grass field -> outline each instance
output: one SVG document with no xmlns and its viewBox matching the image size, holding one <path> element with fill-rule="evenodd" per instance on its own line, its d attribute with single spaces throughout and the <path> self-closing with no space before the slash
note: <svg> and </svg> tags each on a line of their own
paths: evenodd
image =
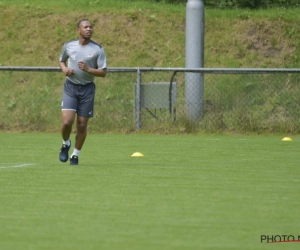
<svg viewBox="0 0 300 250">
<path fill-rule="evenodd" d="M 80 165 L 75 167 L 58 162 L 58 156 L 61 140 L 59 134 L 28 133 L 0 133 L 0 250 L 29 249 L 33 250 L 48 249 L 107 249 L 111 250 L 156 249 L 226 249 L 230 250 L 255 249 L 299 249 L 300 243 L 288 243 L 268 244 L 259 242 L 261 235 L 300 235 L 299 219 L 300 161 L 299 155 L 300 139 L 295 137 L 291 142 L 283 142 L 279 136 L 177 135 L 121 135 L 95 134 L 89 135 L 80 158 Z M 145 157 L 131 157 L 132 152 L 142 152 Z"/>
</svg>

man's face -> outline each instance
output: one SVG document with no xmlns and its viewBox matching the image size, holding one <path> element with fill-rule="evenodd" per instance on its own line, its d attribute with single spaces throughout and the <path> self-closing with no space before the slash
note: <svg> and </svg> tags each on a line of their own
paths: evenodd
<svg viewBox="0 0 300 250">
<path fill-rule="evenodd" d="M 88 21 L 82 21 L 77 29 L 78 34 L 79 34 L 82 38 L 87 39 L 91 38 L 93 32 L 93 28 L 91 23 Z"/>
</svg>

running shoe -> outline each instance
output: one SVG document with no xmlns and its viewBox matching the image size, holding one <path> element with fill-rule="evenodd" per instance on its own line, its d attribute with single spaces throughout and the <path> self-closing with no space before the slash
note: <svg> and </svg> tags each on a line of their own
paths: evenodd
<svg viewBox="0 0 300 250">
<path fill-rule="evenodd" d="M 68 153 L 71 147 L 71 143 L 70 142 L 70 146 L 69 146 L 65 144 L 63 144 L 60 150 L 59 158 L 61 162 L 67 162 L 69 157 Z"/>
<path fill-rule="evenodd" d="M 70 159 L 70 165 L 78 165 L 79 160 L 78 157 L 79 156 L 73 155 Z"/>
</svg>

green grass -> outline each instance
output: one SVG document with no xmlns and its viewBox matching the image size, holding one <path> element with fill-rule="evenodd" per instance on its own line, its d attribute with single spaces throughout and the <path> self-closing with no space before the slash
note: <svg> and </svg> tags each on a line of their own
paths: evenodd
<svg viewBox="0 0 300 250">
<path fill-rule="evenodd" d="M 281 136 L 246 136 L 204 135 L 166 136 L 137 134 L 133 135 L 121 135 L 93 134 L 89 135 L 80 158 L 80 165 L 76 167 L 58 162 L 58 152 L 61 141 L 59 134 L 28 133 L 1 133 L 0 181 L 0 249 L 10 250 L 15 249 L 73 249 L 181 249 L 296 249 L 299 243 L 260 244 L 260 235 L 299 235 L 299 198 L 300 178 L 299 137 L 290 142 L 283 142 Z M 132 152 L 141 151 L 145 157 L 131 157 Z M 33 164 L 28 166 L 16 167 L 24 164 Z"/>
<path fill-rule="evenodd" d="M 14 0 L 10 1 L 0 0 L 0 17 L 4 24 L 0 28 L 0 37 L 3 41 L 1 45 L 4 49 L 0 55 L 0 65 L 4 66 L 13 65 L 40 66 L 57 66 L 58 57 L 64 43 L 69 40 L 77 37 L 76 30 L 76 23 L 82 18 L 89 18 L 94 24 L 95 31 L 92 38 L 103 45 L 106 51 L 109 67 L 185 67 L 185 54 L 186 6 L 150 2 L 146 1 L 101 0 L 53 0 L 49 1 L 31 0 Z M 205 8 L 205 67 L 298 67 L 299 63 L 299 8 L 273 8 L 266 10 L 251 11 L 246 9 L 238 10 L 224 10 Z M 280 47 L 270 50 L 270 42 L 273 38 Z M 36 29 L 40 32 L 30 32 Z"/>
<path fill-rule="evenodd" d="M 93 0 L 54 0 L 42 2 L 39 0 L 14 0 L 10 1 L 4 0 L 0 0 L 0 6 L 8 6 L 12 5 L 19 6 L 24 6 L 27 8 L 32 8 L 32 7 L 40 9 L 47 8 L 53 8 L 53 11 L 57 13 L 57 12 L 62 13 L 64 8 L 68 8 L 71 10 L 75 10 L 79 8 L 83 11 L 91 11 L 96 12 L 100 10 L 94 9 L 99 7 L 107 9 L 112 9 L 121 11 L 121 8 L 149 8 L 157 10 L 165 10 L 167 5 L 168 11 L 174 11 L 176 12 L 185 8 L 185 4 L 180 4 L 176 5 L 172 4 L 157 3 L 148 1 L 138 0 Z M 101 8 L 100 11 L 104 11 Z"/>
</svg>

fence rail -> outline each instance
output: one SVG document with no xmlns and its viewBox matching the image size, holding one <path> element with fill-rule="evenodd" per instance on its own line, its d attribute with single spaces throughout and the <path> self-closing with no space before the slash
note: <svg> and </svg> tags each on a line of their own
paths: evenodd
<svg viewBox="0 0 300 250">
<path fill-rule="evenodd" d="M 252 68 L 202 68 L 198 69 L 190 68 L 136 68 L 118 67 L 108 69 L 109 74 L 103 79 L 96 78 L 97 91 L 95 99 L 95 119 L 92 119 L 90 129 L 95 132 L 116 131 L 130 132 L 141 128 L 148 131 L 175 132 L 206 131 L 211 132 L 225 131 L 244 132 L 277 132 L 300 133 L 299 109 L 300 101 L 300 69 Z M 20 130 L 57 131 L 60 123 L 60 108 L 62 85 L 64 78 L 63 74 L 52 74 L 61 71 L 59 67 L 0 66 L 0 118 L 0 130 Z M 204 109 L 199 122 L 191 121 L 187 116 L 187 102 L 191 97 L 185 91 L 185 83 L 198 75 L 204 75 L 204 96 L 196 105 L 203 105 Z"/>
<path fill-rule="evenodd" d="M 112 67 L 107 69 L 109 73 L 117 72 L 137 72 L 138 70 L 142 72 L 147 72 L 151 71 L 155 72 L 159 71 L 186 72 L 202 73 L 223 74 L 246 74 L 269 73 L 299 73 L 300 69 L 296 68 L 289 68 L 291 69 L 283 68 L 162 68 L 140 67 L 133 68 L 131 67 Z M 43 66 L 45 67 L 27 66 L 0 66 L 0 71 L 24 71 L 47 72 L 61 72 L 61 69 L 59 67 Z"/>
</svg>

